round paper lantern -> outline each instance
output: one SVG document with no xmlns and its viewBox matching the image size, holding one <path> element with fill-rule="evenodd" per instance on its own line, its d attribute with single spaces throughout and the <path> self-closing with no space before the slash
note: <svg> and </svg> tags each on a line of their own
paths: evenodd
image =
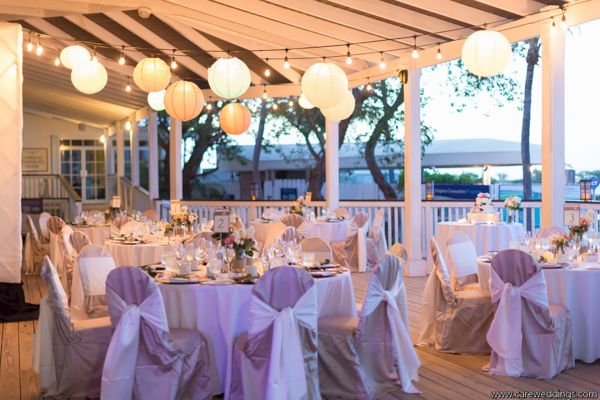
<svg viewBox="0 0 600 400">
<path fill-rule="evenodd" d="M 167 89 L 164 96 L 164 103 L 167 113 L 172 117 L 182 121 L 188 121 L 198 116 L 204 106 L 205 100 L 202 92 L 196 84 L 192 82 L 180 80 L 170 85 Z"/>
<path fill-rule="evenodd" d="M 251 81 L 251 77 L 250 72 L 245 63 L 237 58 L 220 58 L 208 69 L 208 80 L 211 90 L 221 97 L 228 99 L 235 98 L 246 92 L 250 85 Z"/>
<path fill-rule="evenodd" d="M 240 103 L 229 103 L 219 112 L 219 120 L 222 131 L 232 135 L 238 135 L 246 132 L 249 128 L 251 124 L 251 114 L 247 107 Z"/>
<path fill-rule="evenodd" d="M 311 109 L 315 107 L 314 105 L 309 102 L 303 94 L 303 92 L 299 98 L 298 103 L 302 108 L 307 109 Z"/>
<path fill-rule="evenodd" d="M 134 82 L 140 89 L 146 92 L 156 92 L 166 88 L 169 85 L 171 74 L 169 67 L 162 59 L 156 58 L 145 58 L 139 61 L 134 70 L 133 75 Z"/>
<path fill-rule="evenodd" d="M 491 30 L 481 30 L 470 35 L 465 42 L 462 49 L 462 60 L 466 67 L 472 74 L 484 77 L 494 76 L 503 70 L 511 59 L 512 52 L 510 43 L 502 33 Z"/>
<path fill-rule="evenodd" d="M 149 92 L 147 96 L 147 99 L 148 103 L 153 110 L 157 111 L 161 111 L 165 109 L 164 99 L 166 90 L 164 89 L 156 92 Z"/>
<path fill-rule="evenodd" d="M 346 91 L 342 99 L 339 103 L 332 107 L 324 109 L 321 109 L 322 114 L 328 119 L 334 121 L 340 121 L 345 119 L 351 116 L 354 111 L 355 105 L 355 99 L 351 91 Z"/>
<path fill-rule="evenodd" d="M 72 69 L 78 66 L 85 64 L 91 60 L 91 56 L 89 52 L 85 47 L 78 45 L 73 45 L 64 48 L 60 54 L 60 60 L 63 66 L 68 69 Z"/>
<path fill-rule="evenodd" d="M 309 67 L 302 77 L 301 84 L 302 92 L 308 101 L 318 107 L 323 108 L 331 107 L 339 103 L 348 88 L 348 80 L 346 75 L 342 69 L 336 65 L 331 63 L 317 63 Z"/>
<path fill-rule="evenodd" d="M 72 83 L 76 89 L 86 94 L 93 94 L 102 90 L 107 85 L 107 72 L 104 66 L 100 63 L 96 61 L 90 61 L 82 65 L 75 67 L 71 72 L 71 79 Z"/>
</svg>

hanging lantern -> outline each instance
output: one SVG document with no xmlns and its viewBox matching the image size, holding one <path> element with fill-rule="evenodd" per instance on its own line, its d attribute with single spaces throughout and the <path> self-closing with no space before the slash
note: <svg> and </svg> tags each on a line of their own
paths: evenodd
<svg viewBox="0 0 600 400">
<path fill-rule="evenodd" d="M 314 105 L 309 102 L 303 94 L 303 92 L 299 98 L 298 103 L 302 108 L 307 109 L 311 109 L 315 107 Z"/>
<path fill-rule="evenodd" d="M 107 72 L 104 66 L 100 63 L 96 61 L 88 61 L 87 63 L 75 67 L 71 72 L 71 79 L 72 83 L 76 89 L 86 94 L 93 94 L 102 90 L 107 85 Z"/>
<path fill-rule="evenodd" d="M 229 103 L 219 112 L 219 120 L 222 131 L 232 135 L 238 135 L 244 133 L 249 129 L 251 122 L 251 114 L 247 107 L 240 103 Z"/>
<path fill-rule="evenodd" d="M 484 77 L 490 77 L 498 74 L 506 67 L 510 60 L 512 55 L 511 45 L 507 39 L 502 33 L 491 30 L 481 30 L 470 35 L 465 42 L 462 49 L 462 60 L 466 67 L 472 74 Z"/>
<path fill-rule="evenodd" d="M 355 99 L 351 91 L 346 91 L 340 102 L 332 107 L 324 109 L 321 109 L 322 114 L 329 120 L 334 121 L 340 121 L 350 117 L 354 111 L 355 105 Z"/>
<path fill-rule="evenodd" d="M 166 90 L 164 89 L 156 92 L 149 92 L 147 96 L 147 101 L 149 105 L 153 110 L 157 111 L 161 111 L 165 109 L 164 99 Z"/>
<path fill-rule="evenodd" d="M 251 77 L 250 72 L 245 63 L 237 58 L 221 58 L 211 65 L 208 71 L 208 81 L 211 89 L 219 96 L 226 99 L 230 99 L 238 97 L 245 93 L 249 87 L 251 82 Z"/>
<path fill-rule="evenodd" d="M 92 58 L 89 52 L 85 47 L 78 45 L 73 45 L 64 48 L 60 54 L 60 61 L 64 67 L 68 69 L 72 69 L 78 66 L 85 64 L 90 61 Z"/>
<path fill-rule="evenodd" d="M 169 84 L 171 77 L 170 67 L 160 58 L 143 58 L 136 66 L 133 73 L 133 79 L 137 86 L 142 90 L 146 92 L 156 92 L 166 88 Z"/>
<path fill-rule="evenodd" d="M 328 108 L 333 106 L 340 102 L 348 88 L 348 80 L 346 75 L 342 69 L 336 65 L 331 63 L 316 63 L 311 66 L 304 74 L 301 81 L 302 92 L 309 102 L 320 108 Z"/>
<path fill-rule="evenodd" d="M 167 113 L 172 117 L 182 121 L 188 121 L 198 116 L 205 104 L 203 93 L 195 83 L 181 80 L 170 85 L 167 89 L 164 96 L 164 103 Z"/>
</svg>

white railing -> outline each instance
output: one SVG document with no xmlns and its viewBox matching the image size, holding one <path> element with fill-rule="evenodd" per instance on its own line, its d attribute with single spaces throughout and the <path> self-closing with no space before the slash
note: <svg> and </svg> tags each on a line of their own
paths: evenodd
<svg viewBox="0 0 600 400">
<path fill-rule="evenodd" d="M 81 212 L 81 198 L 78 193 L 74 190 L 69 181 L 61 175 L 22 175 L 22 199 L 41 199 L 42 201 L 44 210 L 54 215 L 59 216 L 67 221 L 71 220 Z"/>
<path fill-rule="evenodd" d="M 134 210 L 144 211 L 148 209 L 155 209 L 154 202 L 150 198 L 149 194 L 144 188 L 137 186 L 133 186 L 130 181 L 122 177 L 120 179 L 122 208 L 130 212 Z"/>
<path fill-rule="evenodd" d="M 384 209 L 384 228 L 388 247 L 397 242 L 402 242 L 406 234 L 404 230 L 404 201 L 341 201 L 339 206 L 348 209 L 351 215 L 360 212 L 367 213 L 372 223 L 376 210 Z M 182 205 L 185 205 L 200 218 L 207 220 L 212 219 L 216 209 L 225 208 L 232 209 L 245 223 L 260 216 L 266 208 L 275 208 L 285 212 L 293 203 L 292 201 L 182 201 Z M 473 201 L 422 201 L 422 228 L 421 245 L 424 255 L 429 254 L 429 237 L 434 236 L 439 223 L 466 218 L 473 205 Z M 517 221 L 523 223 L 526 229 L 533 234 L 541 226 L 541 201 L 525 201 L 521 203 L 522 208 L 517 215 Z M 169 219 L 169 201 L 162 200 L 156 202 L 157 210 L 162 219 Z M 592 209 L 598 214 L 600 210 L 600 203 L 587 203 L 569 202 L 569 204 L 579 204 L 583 214 Z M 321 215 L 327 204 L 323 201 L 313 201 L 311 205 L 316 215 Z M 506 220 L 506 212 L 501 201 L 496 201 L 495 205 L 500 211 L 502 220 Z M 600 226 L 597 218 L 594 222 L 594 229 L 598 231 Z"/>
</svg>

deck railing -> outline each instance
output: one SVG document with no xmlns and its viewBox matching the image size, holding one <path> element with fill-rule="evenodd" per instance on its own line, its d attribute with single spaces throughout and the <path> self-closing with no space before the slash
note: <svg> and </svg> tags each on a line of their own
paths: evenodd
<svg viewBox="0 0 600 400">
<path fill-rule="evenodd" d="M 39 175 L 22 175 L 22 199 L 41 199 L 42 201 L 44 210 L 54 215 L 60 216 L 68 222 L 81 213 L 81 197 L 73 188 L 69 181 L 61 175 Z"/>
<path fill-rule="evenodd" d="M 134 210 L 144 211 L 148 209 L 153 209 L 155 208 L 153 200 L 150 197 L 148 191 L 141 187 L 132 185 L 128 179 L 122 177 L 120 178 L 121 190 L 121 196 L 122 208 L 130 212 Z"/>
</svg>

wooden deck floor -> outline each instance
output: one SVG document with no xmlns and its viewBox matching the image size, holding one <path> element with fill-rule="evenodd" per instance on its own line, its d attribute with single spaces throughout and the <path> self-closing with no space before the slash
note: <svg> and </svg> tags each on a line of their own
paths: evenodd
<svg viewBox="0 0 600 400">
<path fill-rule="evenodd" d="M 495 390 L 518 391 L 551 391 L 560 390 L 565 392 L 600 391 L 600 361 L 593 364 L 577 363 L 576 367 L 551 380 L 538 380 L 523 378 L 508 378 L 484 374 L 481 369 L 487 362 L 488 356 L 470 356 L 443 354 L 429 348 L 416 348 L 422 364 L 419 373 L 420 379 L 416 386 L 423 392 L 419 395 L 395 394 L 394 398 L 407 399 L 483 399 L 490 398 L 490 392 Z M 37 375 L 31 370 L 33 335 L 38 322 L 0 323 L 0 400 L 25 399 L 40 399 Z M 409 305 L 409 321 L 412 339 L 416 340 L 418 332 L 418 318 L 425 278 L 407 278 L 406 283 Z M 45 290 L 44 286 L 39 279 L 32 277 L 24 277 L 26 298 L 29 302 L 38 303 Z M 357 302 L 363 302 L 369 277 L 369 274 L 353 274 L 353 281 Z"/>
</svg>

